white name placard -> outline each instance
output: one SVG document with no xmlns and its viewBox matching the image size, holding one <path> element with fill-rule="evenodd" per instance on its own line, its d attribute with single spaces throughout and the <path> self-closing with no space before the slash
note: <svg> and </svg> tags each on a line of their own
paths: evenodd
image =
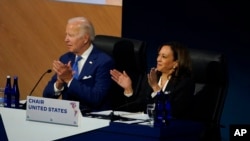
<svg viewBox="0 0 250 141">
<path fill-rule="evenodd" d="M 69 125 L 78 126 L 78 119 L 79 115 L 81 115 L 79 108 L 79 102 L 77 101 L 73 101 L 57 99 L 45 98 L 42 97 L 28 96 L 27 99 L 26 119 L 27 120 L 38 121 L 52 123 L 62 124 Z"/>
</svg>

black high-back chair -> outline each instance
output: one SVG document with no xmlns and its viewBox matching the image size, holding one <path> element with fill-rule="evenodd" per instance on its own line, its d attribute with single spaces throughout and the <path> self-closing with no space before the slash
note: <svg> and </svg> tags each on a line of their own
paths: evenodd
<svg viewBox="0 0 250 141">
<path fill-rule="evenodd" d="M 194 105 L 192 113 L 195 119 L 200 121 L 205 122 L 207 128 L 204 132 L 203 136 L 203 140 L 212 141 L 217 141 L 221 140 L 220 133 L 220 126 L 221 128 L 220 122 L 222 111 L 223 113 L 224 102 L 227 95 L 228 84 L 228 80 L 227 63 L 225 57 L 222 53 L 211 51 L 195 49 L 190 49 L 190 54 L 192 62 L 192 67 L 194 76 L 194 80 L 196 85 Z"/>
<path fill-rule="evenodd" d="M 119 37 L 115 36 L 103 35 L 96 35 L 94 42 L 93 42 L 96 47 L 102 50 L 111 56 L 112 56 L 115 62 L 115 69 L 116 69 L 122 72 L 122 71 L 126 71 L 126 72 L 130 77 L 131 78 L 133 83 L 132 83 L 135 90 L 139 85 L 143 75 L 146 71 L 146 47 L 145 42 L 138 40 Z M 128 102 L 126 97 L 124 97 L 123 93 L 123 89 L 114 82 L 114 83 L 110 91 L 110 93 L 112 101 L 111 100 L 113 110 L 116 110 L 133 111 L 138 109 L 132 109 L 128 107 L 122 105 L 126 105 Z"/>
<path fill-rule="evenodd" d="M 113 57 L 115 57 L 115 53 L 117 56 L 117 54 L 122 55 L 127 53 L 129 52 L 126 52 L 126 48 L 124 47 L 130 48 L 131 50 L 131 46 L 133 49 L 133 55 L 130 51 L 131 54 L 129 54 L 125 55 L 129 58 L 130 56 L 128 55 L 132 55 L 136 65 L 136 71 L 143 72 L 145 71 L 146 67 L 146 45 L 144 41 L 140 41 L 140 40 L 126 38 L 114 36 L 106 35 L 97 35 L 96 34 L 95 39 L 93 42 L 97 47 L 98 48 L 102 50 L 108 54 Z M 125 51 L 125 52 L 119 52 L 118 54 L 118 50 L 122 47 L 122 51 Z M 116 52 L 114 52 L 114 48 L 118 48 L 116 50 Z M 121 56 L 120 58 L 122 58 Z M 132 45 L 131 44 L 132 42 Z"/>
</svg>

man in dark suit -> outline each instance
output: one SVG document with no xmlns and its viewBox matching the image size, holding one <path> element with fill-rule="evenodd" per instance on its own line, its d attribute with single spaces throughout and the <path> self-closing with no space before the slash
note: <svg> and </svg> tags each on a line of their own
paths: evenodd
<svg viewBox="0 0 250 141">
<path fill-rule="evenodd" d="M 55 72 L 55 74 L 48 83 L 44 90 L 43 95 L 44 97 L 53 98 L 58 98 L 62 95 L 62 99 L 80 101 L 80 108 L 83 112 L 87 112 L 95 110 L 102 110 L 108 108 L 107 101 L 108 92 L 112 81 L 110 77 L 109 70 L 114 68 L 114 62 L 111 57 L 96 48 L 92 43 L 95 37 L 94 28 L 91 22 L 87 19 L 83 17 L 76 17 L 68 20 L 66 28 L 66 34 L 65 41 L 69 51 L 61 56 L 59 60 L 55 60 L 53 63 L 53 69 Z"/>
</svg>

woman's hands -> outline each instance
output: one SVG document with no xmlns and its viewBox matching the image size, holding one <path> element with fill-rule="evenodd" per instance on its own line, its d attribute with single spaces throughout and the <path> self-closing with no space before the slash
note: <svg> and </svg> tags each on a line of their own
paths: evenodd
<svg viewBox="0 0 250 141">
<path fill-rule="evenodd" d="M 155 93 L 156 92 L 159 91 L 161 89 L 158 84 L 157 75 L 157 69 L 155 68 L 151 68 L 151 69 L 147 76 L 148 78 L 148 82 L 151 87 Z"/>
<path fill-rule="evenodd" d="M 112 70 L 110 70 L 111 78 L 119 85 L 124 89 L 124 92 L 125 94 L 129 94 L 133 93 L 132 84 L 132 82 L 130 78 L 124 70 L 122 73 L 119 71 L 115 69 Z"/>
</svg>

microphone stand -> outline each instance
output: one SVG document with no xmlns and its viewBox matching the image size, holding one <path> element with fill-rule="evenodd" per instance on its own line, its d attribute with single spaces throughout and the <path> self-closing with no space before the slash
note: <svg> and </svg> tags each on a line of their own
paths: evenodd
<svg viewBox="0 0 250 141">
<path fill-rule="evenodd" d="M 112 122 L 116 120 L 120 120 L 121 118 L 121 116 L 119 115 L 115 115 L 113 109 L 109 116 L 110 118 L 110 122 Z"/>
<path fill-rule="evenodd" d="M 45 72 L 44 72 L 35 85 L 31 91 L 29 95 L 30 96 L 31 96 L 33 92 L 41 80 L 44 76 L 45 74 L 53 72 L 51 71 L 53 70 L 49 69 Z M 22 106 L 22 109 L 26 109 L 27 104 L 27 100 Z"/>
<path fill-rule="evenodd" d="M 112 122 L 116 120 L 121 120 L 125 121 L 134 120 L 134 119 L 123 117 L 122 117 L 119 115 L 115 115 L 115 113 L 114 112 L 120 109 L 128 106 L 135 103 L 139 102 L 139 100 L 134 100 L 136 101 L 129 102 L 116 108 L 113 110 L 112 111 L 109 115 L 111 123 Z"/>
</svg>

